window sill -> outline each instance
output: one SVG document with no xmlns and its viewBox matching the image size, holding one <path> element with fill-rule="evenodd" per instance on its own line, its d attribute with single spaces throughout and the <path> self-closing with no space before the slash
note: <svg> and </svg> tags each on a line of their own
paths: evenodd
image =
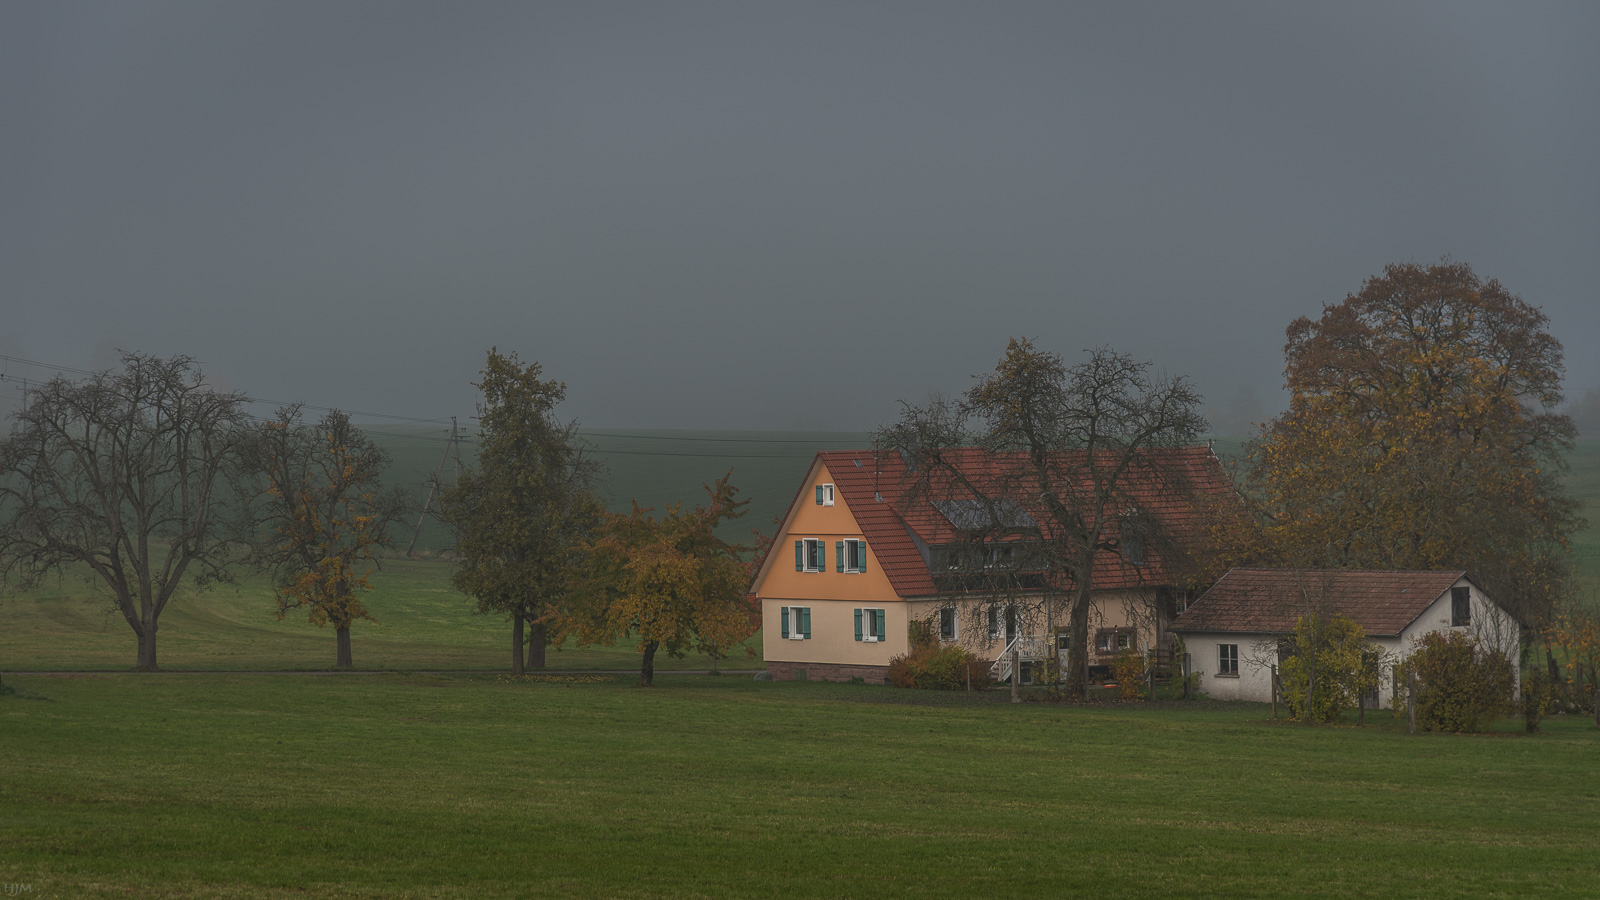
<svg viewBox="0 0 1600 900">
<path fill-rule="evenodd" d="M 1240 676 L 1236 673 L 1231 674 L 1225 673 L 1217 673 L 1212 676 L 1215 678 L 1219 678 L 1238 679 Z"/>
</svg>

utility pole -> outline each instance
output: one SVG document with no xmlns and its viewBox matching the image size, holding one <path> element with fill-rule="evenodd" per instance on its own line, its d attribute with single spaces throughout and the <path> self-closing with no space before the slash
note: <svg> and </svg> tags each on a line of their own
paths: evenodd
<svg viewBox="0 0 1600 900">
<path fill-rule="evenodd" d="M 431 506 L 444 467 L 450 456 L 451 450 L 457 445 L 457 417 L 451 416 L 452 425 L 451 434 L 435 474 L 429 486 L 429 493 L 425 503 L 406 553 L 406 558 L 412 558 L 422 525 Z M 457 470 L 458 476 L 460 466 L 459 455 L 457 450 Z"/>
</svg>

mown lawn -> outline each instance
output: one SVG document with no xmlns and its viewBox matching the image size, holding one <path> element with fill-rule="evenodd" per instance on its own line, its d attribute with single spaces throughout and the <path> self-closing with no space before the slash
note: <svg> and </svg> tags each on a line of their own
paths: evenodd
<svg viewBox="0 0 1600 900">
<path fill-rule="evenodd" d="M 372 578 L 375 588 L 364 600 L 378 622 L 357 622 L 352 628 L 353 658 L 358 669 L 509 671 L 510 623 L 500 615 L 476 615 L 473 601 L 452 588 L 449 565 L 438 560 L 388 560 Z M 332 668 L 335 650 L 333 629 L 312 626 L 300 612 L 278 621 L 269 580 L 258 575 L 198 592 L 185 586 L 160 617 L 158 664 L 166 670 L 306 670 Z M 133 668 L 137 657 L 133 633 L 98 585 L 66 577 L 36 591 L 0 595 L 0 671 L 71 670 L 123 671 Z M 550 668 L 601 669 L 637 669 L 640 657 L 632 642 L 612 647 L 551 650 L 546 660 Z M 726 668 L 761 668 L 759 634 L 748 642 L 757 655 L 753 659 L 741 652 L 721 664 Z M 674 660 L 661 655 L 657 668 L 709 668 L 703 656 Z"/>
<path fill-rule="evenodd" d="M 1569 457 L 1570 468 L 1567 483 L 1568 488 L 1577 499 L 1584 504 L 1583 513 L 1589 526 L 1576 535 L 1573 542 L 1573 558 L 1576 570 L 1592 602 L 1600 602 L 1600 438 L 1585 438 L 1578 441 L 1577 449 Z"/>
<path fill-rule="evenodd" d="M 1586 896 L 1600 883 L 1600 735 L 1589 720 L 1551 721 L 1542 736 L 1406 736 L 1391 725 L 1309 729 L 1270 722 L 1262 706 L 1007 705 L 1003 694 L 938 696 L 883 688 L 673 675 L 649 691 L 598 676 L 513 681 L 507 676 L 168 675 L 5 678 L 25 695 L 0 697 L 0 883 L 31 886 L 30 896 L 645 897 L 1259 897 L 1293 895 L 1372 897 Z"/>
</svg>

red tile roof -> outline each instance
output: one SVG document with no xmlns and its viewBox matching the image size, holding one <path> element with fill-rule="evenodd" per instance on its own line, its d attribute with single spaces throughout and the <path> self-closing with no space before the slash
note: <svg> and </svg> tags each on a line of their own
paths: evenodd
<svg viewBox="0 0 1600 900">
<path fill-rule="evenodd" d="M 1301 615 L 1319 606 L 1353 619 L 1370 636 L 1397 636 L 1466 574 L 1461 571 L 1296 570 L 1292 569 L 1233 568 L 1174 621 L 1172 630 L 1180 632 L 1232 632 L 1262 634 L 1292 633 Z"/>
<path fill-rule="evenodd" d="M 916 542 L 936 545 L 957 539 L 956 528 L 932 503 L 907 497 L 910 481 L 904 460 L 895 452 L 864 450 L 819 453 L 896 593 L 904 598 L 936 594 L 935 584 Z M 1159 461 L 1161 470 L 1181 472 L 1193 492 L 1190 496 L 1161 483 L 1147 471 L 1132 470 L 1127 481 L 1140 509 L 1155 516 L 1180 543 L 1199 540 L 1207 523 L 1204 500 L 1234 497 L 1232 483 L 1209 447 L 1187 447 L 1149 452 L 1144 459 Z M 1142 566 L 1131 565 L 1116 551 L 1101 551 L 1097 557 L 1093 587 L 1098 590 L 1169 584 L 1172 579 L 1153 547 Z M 1020 458 L 963 448 L 946 457 L 975 485 L 1007 483 L 1009 493 L 1038 495 L 1005 479 L 1008 473 L 1025 469 Z M 1081 472 L 1084 454 L 1059 454 L 1052 466 L 1061 482 L 1085 484 Z M 1029 497 L 1018 496 L 1018 506 L 1044 524 L 1049 520 Z"/>
</svg>

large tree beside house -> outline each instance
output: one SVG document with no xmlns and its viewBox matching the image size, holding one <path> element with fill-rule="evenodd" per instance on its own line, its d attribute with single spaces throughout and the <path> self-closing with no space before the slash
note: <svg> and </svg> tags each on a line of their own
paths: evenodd
<svg viewBox="0 0 1600 900">
<path fill-rule="evenodd" d="M 1327 306 L 1318 319 L 1301 318 L 1289 325 L 1285 352 L 1290 404 L 1248 448 L 1249 493 L 1260 502 L 1259 528 L 1244 548 L 1258 558 L 1290 565 L 1377 569 L 1468 569 L 1503 606 L 1526 624 L 1542 621 L 1567 587 L 1569 538 L 1581 525 L 1576 504 L 1562 488 L 1566 453 L 1573 447 L 1573 422 L 1556 411 L 1562 402 L 1562 348 L 1543 313 L 1493 280 L 1483 280 L 1465 264 L 1446 260 L 1432 265 L 1391 265 L 1342 302 Z"/>
<path fill-rule="evenodd" d="M 1074 366 L 1025 339 L 1013 339 L 993 372 L 982 376 L 959 398 L 906 407 L 899 421 L 878 434 L 879 445 L 902 456 L 906 501 L 938 509 L 951 526 L 944 559 L 934 564 L 946 574 L 941 592 L 949 603 L 985 610 L 978 616 L 1013 615 L 1050 623 L 1058 602 L 1068 610 L 1068 691 L 1081 696 L 1089 682 L 1089 631 L 1095 604 L 1096 573 L 1112 555 L 1136 569 L 1157 558 L 1168 573 L 1183 566 L 1181 542 L 1175 541 L 1162 507 L 1183 505 L 1194 499 L 1190 461 L 1181 451 L 1206 427 L 1198 408 L 1202 398 L 1184 377 L 1156 375 L 1148 364 L 1102 347 Z"/>
<path fill-rule="evenodd" d="M 573 422 L 561 423 L 554 411 L 566 394 L 563 382 L 543 378 L 541 365 L 490 349 L 480 382 L 478 454 L 475 465 L 463 469 L 456 481 L 440 493 L 440 517 L 453 530 L 457 559 L 453 579 L 457 588 L 476 599 L 478 612 L 510 618 L 511 672 L 521 675 L 526 668 L 543 668 L 552 617 L 570 590 L 587 542 L 602 522 L 603 510 L 593 490 L 598 467 L 586 458 Z"/>
</svg>

